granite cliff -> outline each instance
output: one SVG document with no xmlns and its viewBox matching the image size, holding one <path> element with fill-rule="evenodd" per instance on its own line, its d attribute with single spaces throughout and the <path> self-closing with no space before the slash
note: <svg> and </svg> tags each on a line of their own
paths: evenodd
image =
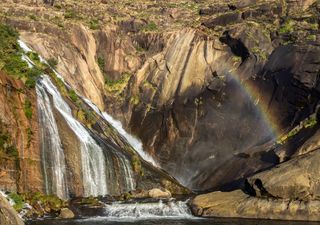
<svg viewBox="0 0 320 225">
<path fill-rule="evenodd" d="M 100 108 L 122 121 L 126 129 L 140 138 L 146 151 L 158 161 L 162 168 L 190 189 L 197 191 L 230 191 L 242 189 L 231 193 L 218 192 L 196 198 L 192 204 L 195 214 L 205 216 L 226 216 L 287 219 L 303 219 L 318 220 L 312 209 L 318 212 L 317 173 L 318 128 L 320 49 L 319 20 L 319 1 L 279 0 L 218 1 L 214 0 L 154 1 L 145 0 L 133 3 L 125 1 L 44 1 L 5 1 L 0 5 L 1 21 L 19 30 L 20 38 L 47 60 L 52 59 L 57 62 L 57 70 L 76 92 L 89 99 Z M 261 204 L 261 214 L 253 210 L 256 204 Z M 279 209 L 280 214 L 277 218 L 271 208 Z M 295 210 L 302 210 L 300 215 L 290 209 L 290 203 Z M 243 205 L 232 204 L 238 199 L 242 201 Z M 230 211 L 216 211 L 222 206 Z M 222 200 L 221 204 L 212 204 L 218 199 Z M 11 174 L 7 182 L 14 182 Z M 31 158 L 38 161 L 36 153 Z M 67 146 L 75 145 L 64 141 Z M 32 144 L 37 145 L 37 140 L 33 140 Z"/>
</svg>

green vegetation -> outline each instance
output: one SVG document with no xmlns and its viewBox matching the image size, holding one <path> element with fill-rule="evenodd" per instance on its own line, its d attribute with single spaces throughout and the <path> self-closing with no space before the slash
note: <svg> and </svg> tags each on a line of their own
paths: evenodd
<svg viewBox="0 0 320 225">
<path fill-rule="evenodd" d="M 133 171 L 136 173 L 141 175 L 142 176 L 143 176 L 143 172 L 141 163 L 140 159 L 137 155 L 133 155 L 131 160 L 132 162 Z"/>
<path fill-rule="evenodd" d="M 0 24 L 0 69 L 6 72 L 7 74 L 19 79 L 23 80 L 28 88 L 34 88 L 36 81 L 41 74 L 40 70 L 36 68 L 29 68 L 28 64 L 22 58 L 22 51 L 17 41 L 18 39 L 18 33 L 12 28 L 6 25 Z M 29 56 L 36 61 L 40 58 L 34 53 L 30 53 Z"/>
<path fill-rule="evenodd" d="M 27 147 L 29 148 L 30 147 L 33 135 L 33 132 L 31 128 L 29 126 L 26 130 L 27 136 Z"/>
<path fill-rule="evenodd" d="M 78 97 L 75 91 L 71 89 L 68 91 L 68 94 L 71 100 L 76 103 L 78 101 Z"/>
<path fill-rule="evenodd" d="M 295 23 L 291 20 L 286 20 L 288 21 L 285 21 L 284 25 L 283 23 L 279 30 L 279 32 L 280 34 L 291 33 L 294 31 L 294 27 Z"/>
<path fill-rule="evenodd" d="M 31 14 L 30 13 L 29 18 L 35 21 L 37 20 L 37 17 L 35 15 Z"/>
<path fill-rule="evenodd" d="M 319 27 L 318 23 L 312 23 L 314 24 L 310 24 L 310 29 L 314 30 L 318 30 L 319 28 Z"/>
<path fill-rule="evenodd" d="M 12 145 L 12 141 L 11 137 L 9 133 L 4 131 L 2 122 L 1 121 L 0 139 L 0 152 L 3 157 L 3 154 L 8 157 L 11 158 L 17 159 L 19 155 L 18 151 L 14 145 Z"/>
<path fill-rule="evenodd" d="M 309 35 L 309 37 L 308 35 L 306 39 L 309 41 L 316 41 L 316 35 Z"/>
<path fill-rule="evenodd" d="M 38 54 L 34 52 L 28 52 L 27 55 L 30 59 L 34 62 L 40 63 L 40 58 Z"/>
<path fill-rule="evenodd" d="M 14 201 L 15 204 L 13 206 L 15 210 L 19 212 L 20 211 L 23 209 L 25 202 L 24 198 L 22 198 L 24 197 L 16 193 L 11 193 L 7 196 L 10 198 Z"/>
<path fill-rule="evenodd" d="M 316 117 L 312 117 L 310 118 L 306 121 L 305 121 L 303 125 L 304 125 L 304 128 L 313 128 L 317 123 L 318 122 Z"/>
<path fill-rule="evenodd" d="M 143 85 L 149 89 L 150 89 L 154 92 L 158 91 L 156 90 L 158 89 L 154 86 L 156 85 L 154 85 L 147 80 L 144 80 Z"/>
<path fill-rule="evenodd" d="M 152 21 L 150 22 L 143 27 L 142 30 L 142 31 L 146 32 L 150 32 L 157 31 L 158 29 L 157 25 Z"/>
<path fill-rule="evenodd" d="M 265 59 L 266 61 L 268 57 L 266 52 L 258 47 L 255 47 L 250 50 L 257 56 L 259 56 L 259 58 L 265 61 Z"/>
<path fill-rule="evenodd" d="M 240 63 L 242 60 L 243 59 L 239 56 L 234 55 L 233 57 L 232 55 L 232 59 L 234 63 Z"/>
<path fill-rule="evenodd" d="M 39 77 L 42 73 L 40 70 L 35 67 L 34 67 L 32 68 L 31 68 L 27 74 L 28 74 L 27 79 L 25 81 L 25 85 L 30 89 L 34 88 L 36 84 L 36 82 Z"/>
<path fill-rule="evenodd" d="M 96 198 L 91 196 L 86 198 L 81 199 L 81 203 L 82 205 L 86 205 L 93 206 L 100 205 L 100 201 Z"/>
<path fill-rule="evenodd" d="M 92 127 L 97 121 L 97 119 L 94 113 L 86 108 L 83 104 L 82 102 L 78 102 L 77 105 L 77 110 L 75 112 L 76 117 L 79 121 L 83 123 L 88 127 Z"/>
<path fill-rule="evenodd" d="M 99 56 L 97 60 L 98 65 L 102 73 L 104 73 L 105 64 L 105 60 L 104 57 L 100 56 Z"/>
<path fill-rule="evenodd" d="M 47 63 L 54 69 L 56 69 L 56 67 L 58 63 L 58 61 L 56 59 L 52 58 L 51 58 L 47 60 Z"/>
<path fill-rule="evenodd" d="M 58 211 L 62 208 L 66 206 L 66 202 L 65 202 L 54 195 L 44 195 L 38 192 L 34 193 L 30 193 L 22 194 L 23 198 L 28 204 L 33 205 L 40 203 L 43 207 L 44 208 L 46 207 L 50 209 L 51 210 Z"/>
<path fill-rule="evenodd" d="M 288 139 L 293 137 L 299 133 L 302 129 L 312 128 L 318 124 L 317 118 L 313 115 L 307 119 L 301 122 L 300 123 L 300 124 L 291 130 L 286 134 L 281 137 L 277 142 L 279 144 L 284 144 Z"/>
<path fill-rule="evenodd" d="M 127 73 L 123 73 L 121 76 L 121 78 L 117 80 L 112 80 L 105 78 L 105 87 L 108 92 L 117 93 L 121 92 L 126 86 L 131 76 L 131 74 Z"/>
<path fill-rule="evenodd" d="M 94 19 L 93 19 L 89 21 L 89 28 L 93 30 L 96 30 L 101 28 L 101 27 L 98 20 Z"/>
<path fill-rule="evenodd" d="M 64 15 L 64 18 L 67 19 L 76 19 L 77 17 L 77 13 L 72 9 L 68 10 L 67 10 Z"/>
<path fill-rule="evenodd" d="M 57 196 L 53 195 L 44 195 L 38 192 L 35 193 L 11 193 L 8 195 L 14 202 L 15 203 L 13 207 L 19 212 L 23 209 L 25 203 L 27 203 L 31 205 L 32 206 L 37 206 L 35 207 L 34 207 L 35 213 L 39 214 L 39 215 L 43 214 L 43 208 L 47 213 L 52 212 L 57 212 L 62 208 L 66 207 L 68 203 L 58 198 Z"/>
<path fill-rule="evenodd" d="M 24 111 L 25 115 L 28 119 L 32 119 L 33 112 L 32 109 L 32 104 L 30 100 L 28 99 L 26 99 L 24 103 Z"/>
<path fill-rule="evenodd" d="M 140 101 L 139 96 L 135 95 L 130 98 L 130 103 L 134 105 L 138 105 Z"/>
</svg>

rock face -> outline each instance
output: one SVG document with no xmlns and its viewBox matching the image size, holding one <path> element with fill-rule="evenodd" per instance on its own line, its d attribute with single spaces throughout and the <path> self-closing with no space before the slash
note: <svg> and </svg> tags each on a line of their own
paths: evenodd
<svg viewBox="0 0 320 225">
<path fill-rule="evenodd" d="M 292 220 L 319 221 L 320 201 L 304 202 L 292 200 L 276 199 L 266 199 L 251 197 L 238 190 L 239 191 L 227 192 L 218 192 L 197 196 L 192 203 L 192 210 L 195 215 L 205 217 L 231 217 L 235 218 L 240 217 L 248 218 Z"/>
<path fill-rule="evenodd" d="M 58 38 L 40 33 L 21 33 L 21 38 L 25 41 L 37 52 L 41 53 L 41 55 L 47 59 L 56 59 L 58 63 L 58 71 L 62 74 L 67 74 L 64 79 L 76 89 L 79 93 L 83 93 L 85 97 L 91 99 L 100 109 L 104 108 L 103 95 L 104 79 L 95 60 L 97 48 L 93 34 L 83 26 L 72 26 L 71 30 L 71 34 L 68 38 L 64 35 Z M 54 29 L 51 33 L 56 33 Z M 41 30 L 37 31 L 41 32 Z"/>
<path fill-rule="evenodd" d="M 33 60 L 33 71 L 25 62 L 22 69 L 31 72 L 39 69 L 39 76 L 33 86 L 27 86 L 20 77 L 10 74 L 6 75 L 0 70 L 0 101 L 2 102 L 0 128 L 0 158 L 2 163 L 0 169 L 0 188 L 8 191 L 24 193 L 40 192 L 50 195 L 57 195 L 61 198 L 78 197 L 89 195 L 99 195 L 95 191 L 104 188 L 102 195 L 120 195 L 126 192 L 137 189 L 166 188 L 177 194 L 184 194 L 190 192 L 164 171 L 154 167 L 140 157 L 122 136 L 105 120 L 97 107 L 81 98 L 70 88 L 63 83 L 53 69 L 40 63 L 40 59 L 36 53 L 27 52 L 23 57 L 30 53 L 37 58 Z M 8 51 L 22 50 L 17 47 L 17 41 L 12 36 L 13 47 Z M 24 58 L 17 57 L 17 61 L 22 64 Z M 90 159 L 99 153 L 101 158 Z"/>
<path fill-rule="evenodd" d="M 97 104 L 101 109 L 107 111 L 122 121 L 126 127 L 143 141 L 144 147 L 160 163 L 163 168 L 190 188 L 198 190 L 217 189 L 234 189 L 247 177 L 294 157 L 314 150 L 316 135 L 308 141 L 309 145 L 302 146 L 316 131 L 317 127 L 304 127 L 303 133 L 296 135 L 289 131 L 310 115 L 316 112 L 319 99 L 319 3 L 313 0 L 308 1 L 274 0 L 266 2 L 261 0 L 236 1 L 188 1 L 187 5 L 161 5 L 142 2 L 132 5 L 120 1 L 112 6 L 106 1 L 83 4 L 57 0 L 52 8 L 41 4 L 5 1 L 1 6 L 4 21 L 20 29 L 22 39 L 47 59 L 54 58 L 59 62 L 57 69 L 74 89 Z M 289 182 L 294 182 L 307 191 L 302 199 L 314 193 L 312 187 L 305 186 L 309 179 L 302 167 L 298 169 L 303 175 L 295 180 L 286 181 L 286 185 L 268 186 L 273 195 L 285 196 L 288 186 L 292 195 L 298 194 Z M 153 171 L 149 168 L 143 181 L 138 186 L 148 189 L 153 188 L 147 178 L 152 177 Z M 80 173 L 75 163 L 67 161 L 68 165 L 75 170 L 70 176 L 79 181 Z M 64 135 L 63 144 L 77 149 L 72 136 Z M 280 134 L 285 134 L 285 142 L 280 145 L 274 144 Z M 168 183 L 159 176 L 155 180 L 163 184 Z M 74 193 L 81 193 L 81 188 L 72 187 Z M 152 9 L 153 15 L 144 15 L 148 9 Z M 100 127 L 94 131 L 102 133 Z M 32 15 L 37 15 L 36 20 L 32 19 Z M 255 186 L 255 179 L 250 184 Z M 135 14 L 135 18 L 127 17 Z"/>
<path fill-rule="evenodd" d="M 309 149 L 311 140 L 316 150 L 304 151 L 300 155 L 269 170 L 259 173 L 247 179 L 245 188 L 251 195 L 245 194 L 242 190 L 238 190 L 231 192 L 215 192 L 197 196 L 192 202 L 192 209 L 195 215 L 207 217 L 233 217 L 256 218 L 274 219 L 297 220 L 307 220 L 318 221 L 320 208 L 319 193 L 319 183 L 318 179 L 320 170 L 318 165 L 319 155 L 318 145 L 312 141 L 319 134 L 315 134 L 312 138 L 301 147 L 301 149 Z"/>
<path fill-rule="evenodd" d="M 319 187 L 319 181 L 318 179 L 320 171 L 319 165 L 318 161 L 320 156 L 320 151 L 314 151 L 312 152 L 295 158 L 276 167 L 271 170 L 260 173 L 249 178 L 248 181 L 255 191 L 257 196 L 263 196 L 267 195 L 272 196 L 276 198 L 287 199 L 294 199 L 303 201 L 314 200 L 320 200 Z"/>
<path fill-rule="evenodd" d="M 12 207 L 6 199 L 7 198 L 3 197 L 0 193 L 0 209 L 1 207 L 0 214 L 0 224 L 3 225 L 24 225 L 24 223 L 17 213 Z"/>
<path fill-rule="evenodd" d="M 42 191 L 42 178 L 40 158 L 39 136 L 38 131 L 36 100 L 35 92 L 27 90 L 22 82 L 11 78 L 2 72 L 0 70 L 0 124 L 1 136 L 0 175 L 0 189 L 4 190 L 24 192 L 33 191 Z M 29 114 L 26 114 L 27 110 Z"/>
</svg>

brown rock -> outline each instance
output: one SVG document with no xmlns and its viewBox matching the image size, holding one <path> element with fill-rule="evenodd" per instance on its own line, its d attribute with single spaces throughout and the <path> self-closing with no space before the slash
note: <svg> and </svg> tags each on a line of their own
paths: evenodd
<svg viewBox="0 0 320 225">
<path fill-rule="evenodd" d="M 316 201 L 305 202 L 276 199 L 266 199 L 251 197 L 245 194 L 241 190 L 230 192 L 215 192 L 198 196 L 191 203 L 193 213 L 198 216 L 209 217 L 234 217 L 268 219 L 297 220 L 304 220 L 317 221 L 319 220 L 320 202 Z"/>
<path fill-rule="evenodd" d="M 0 224 L 3 225 L 23 225 L 24 223 L 15 210 L 10 205 L 6 198 L 4 197 L 0 194 Z"/>
<path fill-rule="evenodd" d="M 151 190 L 149 190 L 148 194 L 150 198 L 169 198 L 171 197 L 171 193 L 167 190 L 163 191 L 157 188 Z"/>
<path fill-rule="evenodd" d="M 61 209 L 59 216 L 59 218 L 66 219 L 71 219 L 75 217 L 74 213 L 69 209 L 68 208 L 65 208 Z"/>
<path fill-rule="evenodd" d="M 291 160 L 281 164 L 276 167 L 272 169 L 258 174 L 253 176 L 248 179 L 249 183 L 253 186 L 259 196 L 265 195 L 269 195 L 273 196 L 277 198 L 287 199 L 310 200 L 320 200 L 320 183 L 319 179 L 320 175 L 320 166 L 319 162 L 320 158 L 320 151 L 313 151 L 308 154 L 297 157 Z"/>
<path fill-rule="evenodd" d="M 14 79 L 1 71 L 0 72 L 0 126 L 1 132 L 5 132 L 10 137 L 9 144 L 13 146 L 18 152 L 18 156 L 14 157 L 0 157 L 0 171 L 2 175 L 0 182 L 0 189 L 12 191 L 27 192 L 32 191 L 34 192 L 43 190 L 40 157 L 38 120 L 37 115 L 36 95 L 34 91 L 30 90 L 22 91 L 25 87 L 22 81 Z M 31 102 L 32 118 L 27 118 L 24 111 L 24 105 L 27 100 Z M 17 160 L 18 160 L 20 167 L 17 166 Z"/>
</svg>

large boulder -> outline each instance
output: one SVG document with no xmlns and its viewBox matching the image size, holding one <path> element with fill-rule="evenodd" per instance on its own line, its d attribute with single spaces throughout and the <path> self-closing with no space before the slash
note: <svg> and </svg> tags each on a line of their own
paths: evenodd
<svg viewBox="0 0 320 225">
<path fill-rule="evenodd" d="M 319 162 L 320 158 L 320 151 L 314 151 L 307 154 L 303 155 L 281 164 L 273 169 L 260 173 L 248 179 L 249 184 L 254 188 L 257 196 L 272 196 L 278 198 L 286 199 L 305 200 L 303 201 L 312 200 L 320 200 L 320 166 Z"/>
<path fill-rule="evenodd" d="M 153 189 L 151 189 L 148 194 L 149 194 L 149 197 L 152 198 L 169 198 L 171 197 L 171 193 L 167 190 L 163 191 L 157 188 Z"/>
<path fill-rule="evenodd" d="M 61 209 L 59 216 L 59 218 L 66 219 L 70 219 L 75 217 L 74 213 L 69 209 L 68 208 L 65 208 Z"/>
<path fill-rule="evenodd" d="M 319 221 L 320 205 L 319 201 L 306 202 L 277 199 L 257 198 L 247 195 L 241 191 L 237 190 L 232 192 L 215 192 L 198 196 L 191 203 L 193 213 L 197 216 L 210 217 L 233 217 L 273 219 L 292 220 L 302 220 Z"/>
</svg>

